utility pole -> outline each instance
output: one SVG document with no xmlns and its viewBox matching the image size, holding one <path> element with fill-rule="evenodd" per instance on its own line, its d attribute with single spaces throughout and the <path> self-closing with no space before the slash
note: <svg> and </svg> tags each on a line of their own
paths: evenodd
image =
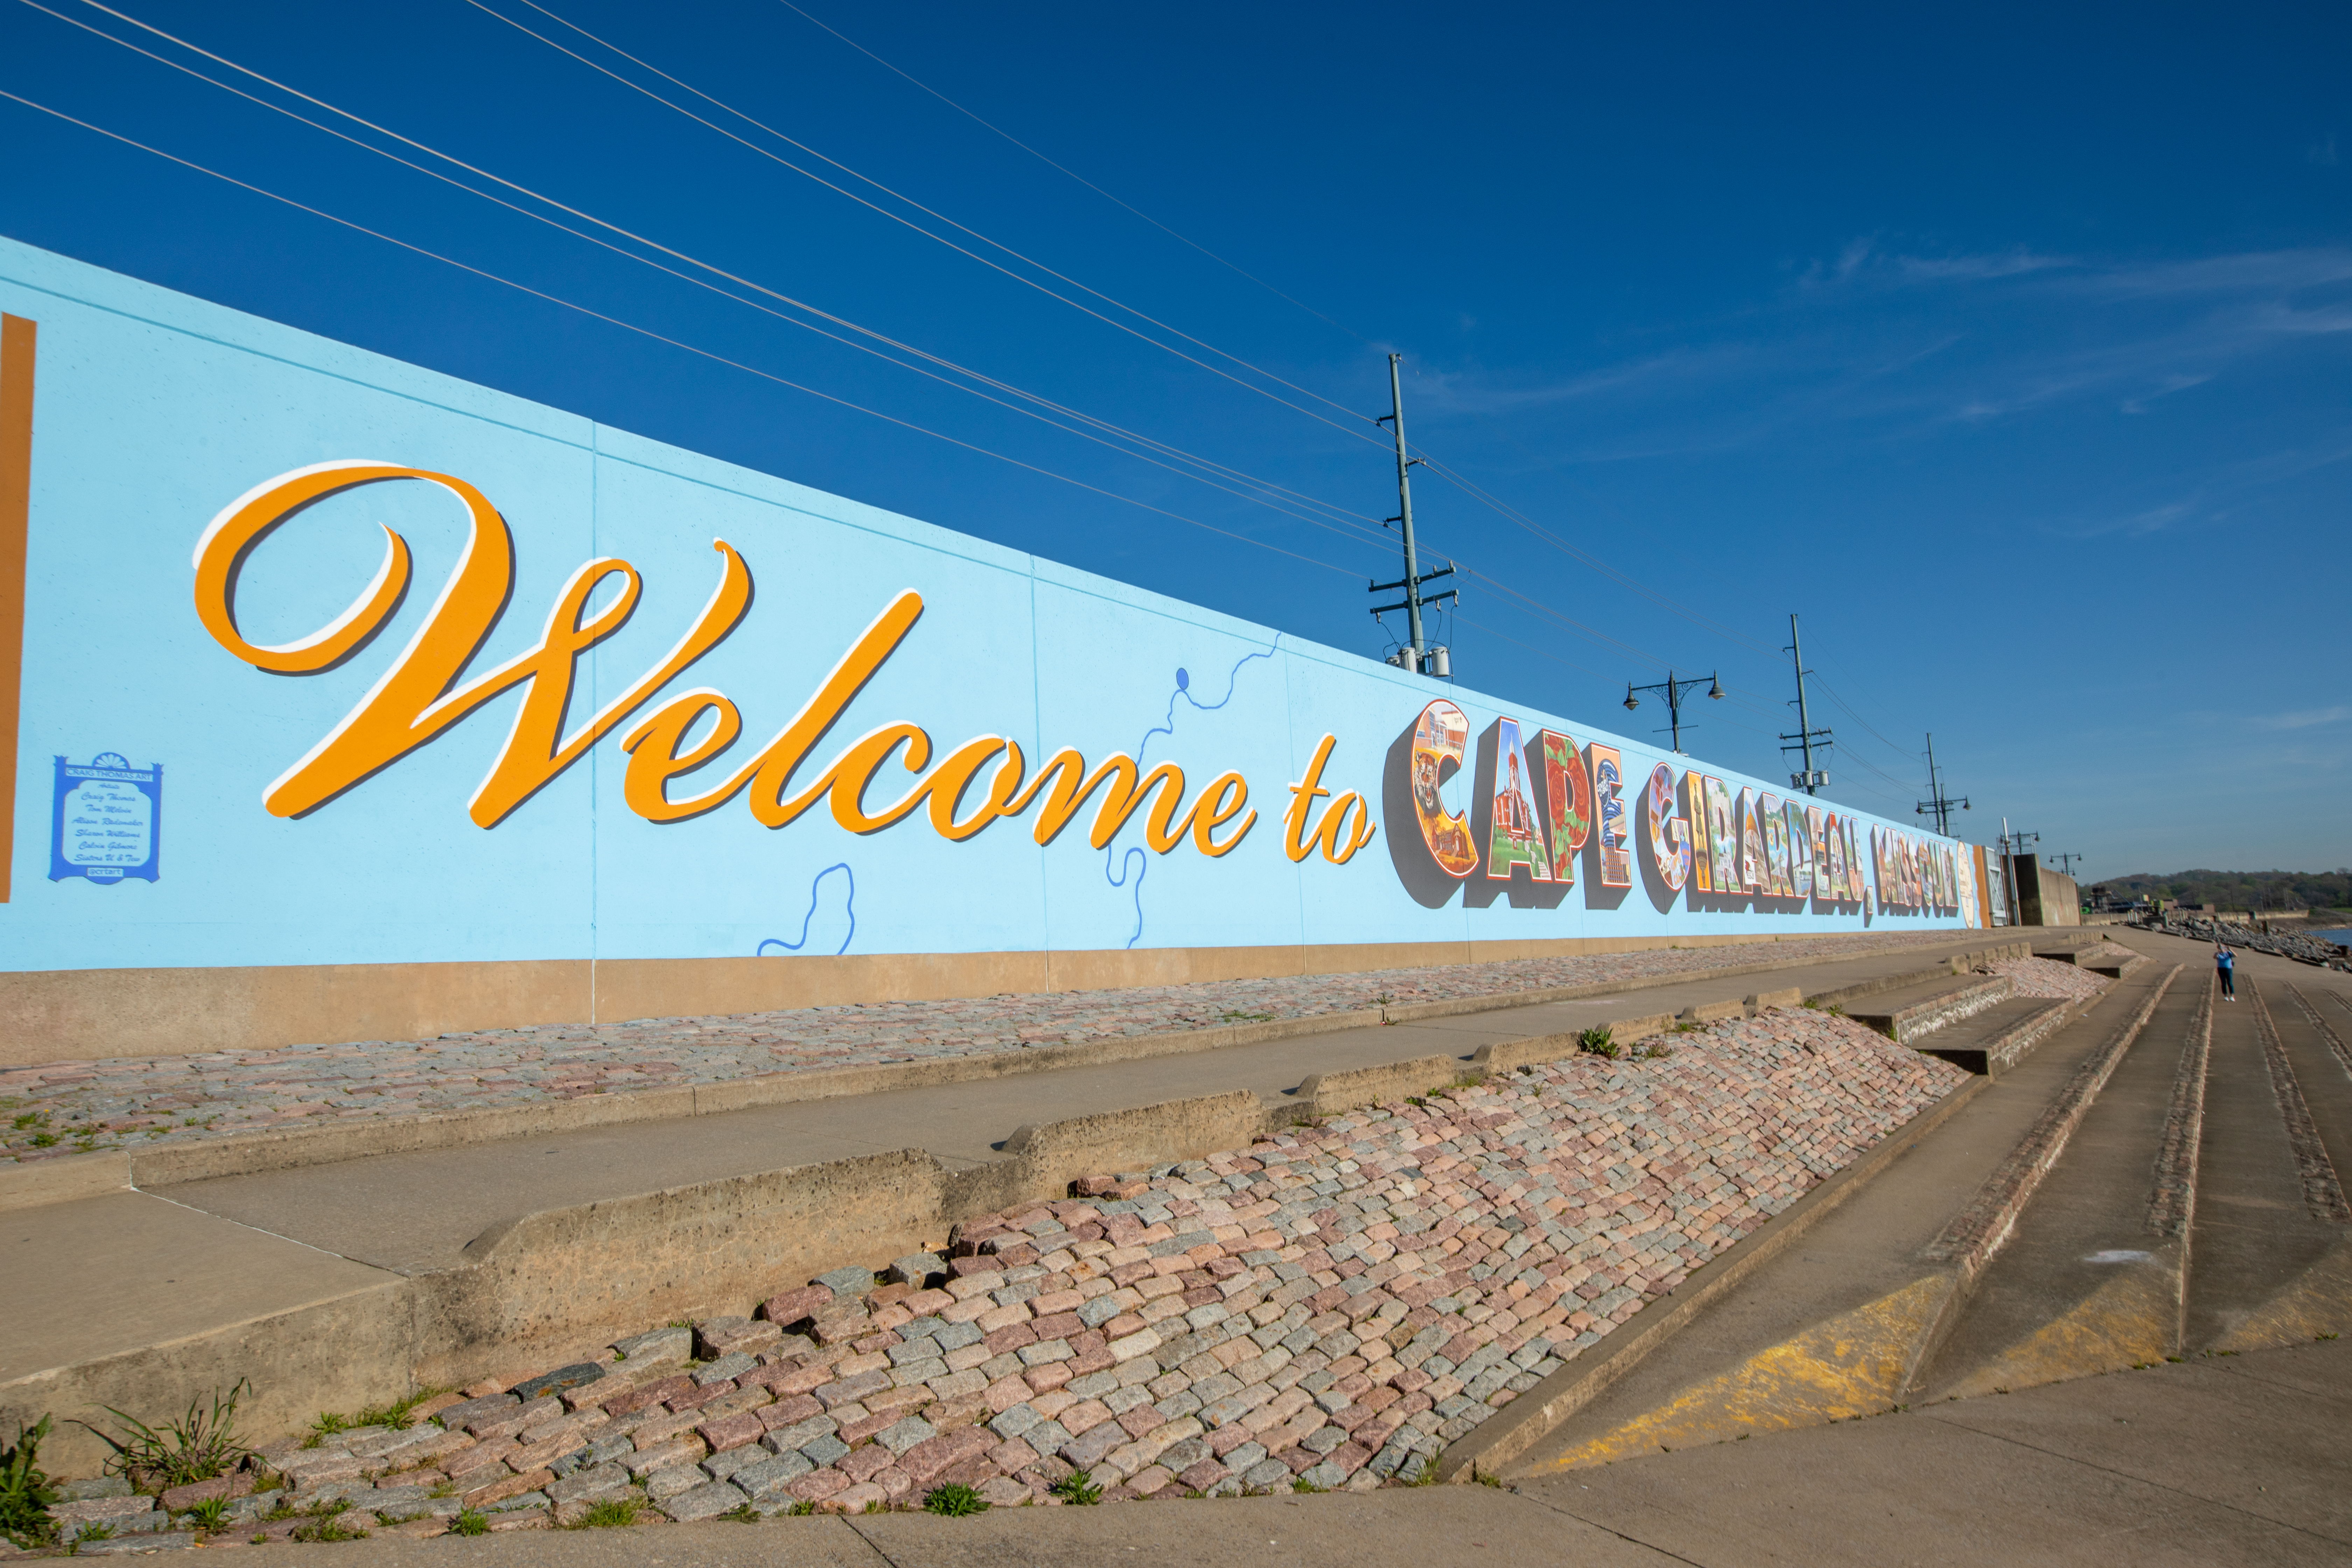
<svg viewBox="0 0 2352 1568">
<path fill-rule="evenodd" d="M 1696 685 L 1696 679 L 1682 683 L 1671 671 L 1666 682 L 1637 687 L 1629 682 L 1624 706 L 1630 711 L 1639 707 L 1637 692 L 1664 692 L 1669 704 L 1672 745 L 1677 754 L 1682 754 L 1679 734 L 1681 703 Z M 1720 700 L 1725 695 L 1717 676 L 1710 674 L 1712 688 L 1708 694 L 1709 699 Z"/>
<path fill-rule="evenodd" d="M 1799 708 L 1800 731 L 1796 735 L 1781 734 L 1783 754 L 1792 749 L 1802 749 L 1802 773 L 1791 776 L 1791 784 L 1812 795 L 1829 782 L 1825 772 L 1815 769 L 1812 748 L 1817 739 L 1825 749 L 1833 743 L 1830 729 L 1814 730 L 1810 726 L 1803 678 L 1809 672 L 1802 667 L 1797 615 L 1790 614 L 1792 641 L 1789 648 L 1795 668 L 1797 694 L 1794 704 Z"/>
<path fill-rule="evenodd" d="M 1933 814 L 1937 821 L 1937 831 L 1941 836 L 1949 837 L 1948 816 L 1951 808 L 1956 805 L 1964 810 L 1970 809 L 1970 802 L 1965 797 L 1955 799 L 1943 795 L 1938 780 L 1932 747 L 1932 732 L 1927 735 L 1927 755 L 1930 774 L 1930 799 L 1918 804 L 1915 815 Z"/>
<path fill-rule="evenodd" d="M 2062 874 L 2072 875 L 2072 864 L 2085 857 L 2074 852 L 2046 854 L 2045 858 L 2061 863 L 2060 868 Z"/>
<path fill-rule="evenodd" d="M 1423 628 L 1423 608 L 1459 596 L 1457 591 L 1450 589 L 1424 599 L 1421 592 L 1422 584 L 1454 573 L 1452 565 L 1425 574 L 1419 572 L 1409 478 L 1409 468 L 1422 459 L 1409 457 L 1402 413 L 1401 353 L 1390 353 L 1393 412 L 1375 422 L 1392 424 L 1401 513 L 1390 521 L 1402 526 L 1405 574 L 1400 583 L 1369 584 L 1368 591 L 1375 594 L 1402 587 L 1406 595 L 1402 602 L 1372 609 L 1375 618 L 1400 608 L 1408 612 L 1410 670 L 1441 676 L 1451 676 L 1448 651 L 1440 649 L 1433 668 Z"/>
</svg>

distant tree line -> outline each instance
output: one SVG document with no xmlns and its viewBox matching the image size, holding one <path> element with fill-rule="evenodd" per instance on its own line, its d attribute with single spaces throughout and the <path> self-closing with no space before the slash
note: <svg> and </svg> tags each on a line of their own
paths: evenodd
<svg viewBox="0 0 2352 1568">
<path fill-rule="evenodd" d="M 2101 879 L 2100 884 L 2120 898 L 2170 898 L 2186 904 L 2214 905 L 2231 910 L 2294 908 L 2352 909 L 2352 868 L 2340 868 L 2331 872 L 2247 872 L 2193 869 L 2167 874 L 2139 873 Z"/>
</svg>

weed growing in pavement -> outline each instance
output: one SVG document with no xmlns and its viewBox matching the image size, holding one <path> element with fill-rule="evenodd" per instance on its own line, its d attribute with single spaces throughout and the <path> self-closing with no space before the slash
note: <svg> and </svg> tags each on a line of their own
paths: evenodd
<svg viewBox="0 0 2352 1568">
<path fill-rule="evenodd" d="M 345 1522 L 341 1516 L 352 1510 L 352 1505 L 346 1498 L 315 1504 L 308 1512 L 314 1522 L 298 1527 L 291 1534 L 295 1540 L 314 1542 L 328 1542 L 363 1539 L 369 1534 L 366 1530 Z"/>
<path fill-rule="evenodd" d="M 60 1141 L 57 1134 L 45 1131 L 35 1133 L 28 1141 L 34 1148 L 47 1148 L 53 1147 Z"/>
<path fill-rule="evenodd" d="M 111 1527 L 102 1521 L 91 1521 L 84 1523 L 74 1537 L 74 1544 L 111 1539 L 112 1531 Z"/>
<path fill-rule="evenodd" d="M 1273 1021 L 1276 1016 L 1270 1012 L 1250 1012 L 1228 1009 L 1221 1014 L 1221 1020 L 1228 1023 Z"/>
<path fill-rule="evenodd" d="M 14 1130 L 18 1131 L 44 1128 L 49 1125 L 49 1115 L 45 1112 L 28 1112 L 16 1115 L 13 1120 L 12 1126 Z"/>
<path fill-rule="evenodd" d="M 1496 1473 L 1478 1469 L 1474 1467 L 1474 1478 L 1477 1483 L 1487 1488 L 1499 1489 L 1503 1486 L 1502 1479 Z"/>
<path fill-rule="evenodd" d="M 1578 1047 L 1580 1052 L 1595 1055 L 1607 1059 L 1615 1059 L 1621 1055 L 1621 1047 L 1613 1041 L 1612 1031 L 1606 1027 L 1591 1027 L 1580 1032 L 1578 1037 Z"/>
<path fill-rule="evenodd" d="M 1484 1073 L 1473 1071 L 1465 1071 L 1457 1075 L 1450 1088 L 1453 1090 L 1478 1087 L 1485 1082 Z"/>
<path fill-rule="evenodd" d="M 866 1514 L 878 1514 L 887 1511 L 887 1506 L 882 1500 L 877 1499 L 868 1500 L 862 1511 Z"/>
<path fill-rule="evenodd" d="M 248 1458 L 252 1451 L 237 1440 L 235 1427 L 237 1403 L 251 1388 L 249 1380 L 242 1379 L 225 1394 L 215 1392 L 206 1409 L 204 1400 L 193 1401 L 184 1416 L 158 1430 L 111 1406 L 102 1406 L 122 1425 L 118 1435 L 110 1435 L 82 1422 L 114 1451 L 106 1468 L 142 1489 L 162 1489 L 215 1478 Z"/>
<path fill-rule="evenodd" d="M 428 1386 L 418 1390 L 401 1400 L 385 1405 L 366 1407 L 355 1415 L 347 1416 L 334 1413 L 321 1413 L 313 1424 L 311 1439 L 305 1443 L 305 1447 L 315 1447 L 323 1436 L 352 1429 L 382 1426 L 395 1430 L 405 1430 L 415 1424 L 414 1411 L 417 1405 L 447 1390 L 439 1386 Z"/>
<path fill-rule="evenodd" d="M 601 1500 L 592 1502 L 579 1521 L 568 1528 L 575 1529 L 620 1528 L 634 1525 L 642 1504 L 636 1499 L 620 1498 Z"/>
<path fill-rule="evenodd" d="M 361 1426 L 382 1425 L 396 1430 L 404 1430 L 415 1425 L 414 1408 L 437 1393 L 436 1389 L 427 1388 L 419 1390 L 402 1400 L 388 1405 L 370 1407 L 362 1411 L 354 1419 L 354 1425 Z"/>
<path fill-rule="evenodd" d="M 46 1415 L 28 1427 L 20 1425 L 16 1442 L 0 1449 L 0 1536 L 19 1547 L 27 1548 L 47 1542 L 55 1529 L 46 1511 L 57 1496 L 45 1473 L 37 1467 L 37 1449 L 51 1429 L 50 1418 Z"/>
<path fill-rule="evenodd" d="M 1673 1055 L 1673 1047 L 1659 1041 L 1654 1040 L 1637 1046 L 1631 1054 L 1634 1059 L 1665 1059 Z"/>
<path fill-rule="evenodd" d="M 1084 1506 L 1097 1505 L 1100 1501 L 1104 1487 L 1093 1482 L 1089 1469 L 1079 1468 L 1056 1482 L 1049 1489 L 1053 1494 L 1062 1498 L 1068 1503 Z"/>
<path fill-rule="evenodd" d="M 719 1519 L 736 1522 L 751 1523 L 759 1521 L 762 1516 L 755 1505 L 748 1500 L 719 1515 Z"/>
<path fill-rule="evenodd" d="M 987 1510 L 991 1505 L 971 1486 L 960 1483 L 950 1483 L 935 1489 L 923 1497 L 922 1505 L 924 1511 L 946 1517 L 965 1517 Z"/>
<path fill-rule="evenodd" d="M 185 1518 L 208 1533 L 217 1532 L 225 1522 L 228 1505 L 227 1500 L 221 1498 L 205 1499 L 187 1511 Z"/>
<path fill-rule="evenodd" d="M 452 1532 L 459 1535 L 477 1536 L 487 1533 L 488 1529 L 488 1518 L 482 1510 L 469 1508 L 460 1511 L 452 1521 L 450 1527 Z"/>
<path fill-rule="evenodd" d="M 806 1500 L 794 1502 L 786 1511 L 787 1517 L 803 1517 L 813 1516 L 817 1510 L 814 1501 Z"/>
<path fill-rule="evenodd" d="M 1439 1473 L 1436 1455 L 1424 1455 L 1421 1459 L 1410 1479 L 1402 1482 L 1402 1486 L 1417 1488 L 1433 1486 L 1438 1482 Z"/>
<path fill-rule="evenodd" d="M 1294 1479 L 1291 1489 L 1294 1493 L 1306 1494 L 1316 1494 L 1323 1492 L 1326 1489 L 1308 1481 L 1302 1476 Z"/>
</svg>

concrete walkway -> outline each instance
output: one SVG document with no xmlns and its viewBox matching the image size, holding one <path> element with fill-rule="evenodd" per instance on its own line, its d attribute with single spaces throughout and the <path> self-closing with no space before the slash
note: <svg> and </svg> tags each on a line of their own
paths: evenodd
<svg viewBox="0 0 2352 1568">
<path fill-rule="evenodd" d="M 953 1167 L 992 1162 L 1018 1126 L 1242 1089 L 1279 1102 L 1311 1075 L 1443 1054 L 1468 1058 L 1482 1045 L 1580 1028 L 1614 1017 L 1703 1006 L 1790 984 L 1818 993 L 1911 970 L 2002 940 L 2006 933 L 1975 931 L 1944 943 L 1744 976 L 1701 976 L 1586 999 L 1099 1066 L 386 1155 L 0 1211 L 0 1321 L 18 1326 L 0 1342 L 0 1384 L 371 1289 L 396 1277 L 456 1267 L 467 1242 L 513 1216 L 726 1177 L 884 1151 L 925 1149 Z"/>
<path fill-rule="evenodd" d="M 1879 1415 L 1897 1405 L 2007 1393 L 2210 1352 L 2233 1354 L 2352 1331 L 2352 1222 L 2339 1174 L 2352 1148 L 2352 1007 L 2341 976 L 2264 955 L 2241 955 L 2236 1003 L 2218 1000 L 2206 944 L 2120 930 L 2110 934 L 2154 959 L 1978 1097 L 1861 1194 L 1558 1427 L 1508 1473 L 1564 1480 L 1636 1458 Z M 2088 1086 L 2093 1097 L 2028 1202 L 2006 1215 L 1990 1254 L 1956 1257 L 1950 1238 L 1968 1234 L 1968 1215 L 2026 1159 L 2051 1108 Z M 2177 963 L 2181 972 L 2118 1056 L 2118 1041 Z"/>
<path fill-rule="evenodd" d="M 1088 1568 L 1129 1562 L 1170 1568 L 1271 1562 L 1305 1568 L 1501 1563 L 1623 1568 L 1800 1563 L 1813 1568 L 1899 1564 L 2335 1564 L 2352 1561 L 2352 1502 L 2342 1485 L 2343 1434 L 2352 1416 L 2352 1343 L 2329 1343 L 2173 1365 L 1646 1458 L 1499 1489 L 1465 1486 L 1090 1509 L 1008 1510 L 961 1520 L 896 1514 L 407 1541 L 378 1538 L 334 1549 L 341 1568 Z"/>
</svg>

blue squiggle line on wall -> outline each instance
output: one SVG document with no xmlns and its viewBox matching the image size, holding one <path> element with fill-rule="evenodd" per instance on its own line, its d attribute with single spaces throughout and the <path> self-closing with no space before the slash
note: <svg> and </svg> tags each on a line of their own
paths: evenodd
<svg viewBox="0 0 2352 1568">
<path fill-rule="evenodd" d="M 845 908 L 849 917 L 849 931 L 835 955 L 845 952 L 855 934 L 855 876 L 848 863 L 837 863 L 822 869 L 812 881 L 809 910 L 803 921 L 802 937 L 797 942 L 773 938 L 762 940 L 755 950 L 755 956 L 766 956 L 771 944 L 784 951 L 797 952 L 806 946 L 818 901 L 818 889 L 824 879 L 835 871 L 842 872 L 848 882 L 848 895 Z"/>
<path fill-rule="evenodd" d="M 1170 698 L 1163 724 L 1148 731 L 1133 752 L 1139 770 L 1145 768 L 1145 750 L 1153 735 L 1174 735 L 1176 705 L 1181 699 L 1200 712 L 1214 711 L 1229 704 L 1235 691 L 1240 668 L 1254 660 L 1273 658 L 1276 646 L 1242 657 L 1229 672 L 1226 694 L 1214 703 L 1204 703 L 1192 694 L 1189 671 L 1181 666 L 1175 672 L 1175 687 Z M 1140 900 L 1141 887 L 1150 862 L 1142 847 L 1131 846 L 1124 850 L 1106 848 L 1105 878 L 1112 888 L 1131 888 L 1135 918 L 1134 931 L 1125 947 L 1131 950 L 1140 939 L 1144 924 Z"/>
</svg>

